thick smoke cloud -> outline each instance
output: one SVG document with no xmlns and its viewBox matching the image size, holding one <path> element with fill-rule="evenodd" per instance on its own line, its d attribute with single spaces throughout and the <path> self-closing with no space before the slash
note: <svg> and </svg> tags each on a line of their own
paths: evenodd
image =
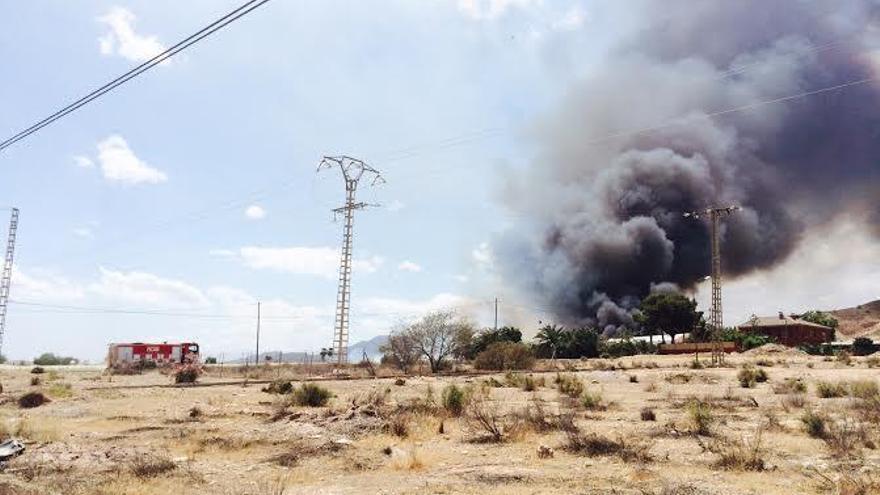
<svg viewBox="0 0 880 495">
<path fill-rule="evenodd" d="M 608 332 L 632 324 L 631 310 L 655 287 L 691 289 L 710 272 L 707 223 L 683 217 L 683 213 L 713 205 L 739 204 L 744 209 L 724 221 L 723 254 L 725 276 L 735 277 L 775 266 L 792 252 L 807 229 L 825 224 L 842 214 L 857 213 L 880 234 L 880 213 L 877 196 L 880 182 L 880 82 L 872 81 L 781 102 L 757 105 L 755 103 L 877 77 L 877 8 L 869 1 L 818 2 L 747 0 L 732 2 L 695 2 L 683 0 L 645 4 L 642 30 L 619 46 L 589 79 L 574 86 L 560 109 L 539 125 L 541 151 L 529 169 L 506 184 L 506 204 L 522 220 L 492 243 L 506 280 L 522 282 L 529 293 L 538 296 L 564 323 L 596 324 Z"/>
</svg>

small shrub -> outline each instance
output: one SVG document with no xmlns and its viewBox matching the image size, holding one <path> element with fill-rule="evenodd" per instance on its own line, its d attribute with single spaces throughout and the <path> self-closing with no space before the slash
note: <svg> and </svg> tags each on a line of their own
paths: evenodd
<svg viewBox="0 0 880 495">
<path fill-rule="evenodd" d="M 656 421 L 656 415 L 653 409 L 647 407 L 641 408 L 640 416 L 642 421 Z"/>
<path fill-rule="evenodd" d="M 197 381 L 201 371 L 197 365 L 191 364 L 185 364 L 174 371 L 174 380 L 176 384 L 181 384 L 194 383 Z"/>
<path fill-rule="evenodd" d="M 443 389 L 441 397 L 443 407 L 447 412 L 453 416 L 461 416 L 465 410 L 467 403 L 467 394 L 465 391 L 454 384 L 450 384 Z"/>
<path fill-rule="evenodd" d="M 502 341 L 490 344 L 486 349 L 478 354 L 474 360 L 474 366 L 477 369 L 488 370 L 520 370 L 531 369 L 534 365 L 535 359 L 529 346 L 519 342 Z"/>
<path fill-rule="evenodd" d="M 806 403 L 806 398 L 804 394 L 797 393 L 795 394 L 790 394 L 783 398 L 782 405 L 785 410 L 795 409 L 799 409 L 804 407 Z"/>
<path fill-rule="evenodd" d="M 801 378 L 786 378 L 782 383 L 776 383 L 773 387 L 774 393 L 779 394 L 790 394 L 795 393 L 802 394 L 807 392 L 807 385 Z"/>
<path fill-rule="evenodd" d="M 499 388 L 504 387 L 504 384 L 495 378 L 493 377 L 489 377 L 483 382 L 487 385 L 486 386 L 494 388 Z"/>
<path fill-rule="evenodd" d="M 637 376 L 635 375 L 629 375 L 628 379 L 630 383 L 638 383 L 639 381 Z"/>
<path fill-rule="evenodd" d="M 583 407 L 589 410 L 604 410 L 605 408 L 602 402 L 602 397 L 601 393 L 597 392 L 584 391 L 581 395 L 580 400 Z"/>
<path fill-rule="evenodd" d="M 409 434 L 410 416 L 406 413 L 399 413 L 391 416 L 387 421 L 384 428 L 392 435 L 402 438 L 406 438 Z"/>
<path fill-rule="evenodd" d="M 701 362 L 697 356 L 695 356 L 693 360 L 691 362 L 689 366 L 692 369 L 702 369 L 705 367 L 702 362 Z"/>
<path fill-rule="evenodd" d="M 758 383 L 766 382 L 769 379 L 767 374 L 762 368 L 755 368 L 749 365 L 746 365 L 738 372 L 737 377 L 742 388 L 753 388 L 757 382 Z"/>
<path fill-rule="evenodd" d="M 813 438 L 824 438 L 826 434 L 826 426 L 827 418 L 823 415 L 808 409 L 800 418 L 806 433 Z"/>
<path fill-rule="evenodd" d="M 876 356 L 870 356 L 864 360 L 868 368 L 875 368 L 880 367 L 880 357 Z"/>
<path fill-rule="evenodd" d="M 292 401 L 296 406 L 311 407 L 321 407 L 325 406 L 333 395 L 330 391 L 316 384 L 304 383 L 300 387 L 295 389 L 292 393 Z"/>
<path fill-rule="evenodd" d="M 516 415 L 505 417 L 499 410 L 496 404 L 489 400 L 486 393 L 475 393 L 467 402 L 466 420 L 469 427 L 479 435 L 474 439 L 479 442 L 505 442 L 513 439 L 522 431 L 520 419 Z"/>
<path fill-rule="evenodd" d="M 31 373 L 34 374 L 41 374 L 45 373 L 45 369 L 41 366 L 35 366 L 31 369 Z"/>
<path fill-rule="evenodd" d="M 275 380 L 269 384 L 265 387 L 260 390 L 263 392 L 273 394 L 288 394 L 293 391 L 293 387 L 292 383 L 288 380 Z"/>
<path fill-rule="evenodd" d="M 218 362 L 216 357 L 207 357 L 205 360 L 205 364 L 208 365 L 217 364 L 217 362 Z"/>
<path fill-rule="evenodd" d="M 583 434 L 576 428 L 571 428 L 566 431 L 565 451 L 592 457 L 601 456 L 615 456 L 626 462 L 635 462 L 644 463 L 653 461 L 650 451 L 651 446 L 645 443 L 633 442 L 620 435 L 616 440 L 595 433 Z"/>
<path fill-rule="evenodd" d="M 177 468 L 177 465 L 171 460 L 165 457 L 149 456 L 143 456 L 133 460 L 130 466 L 133 475 L 139 478 L 150 478 L 165 474 Z"/>
<path fill-rule="evenodd" d="M 39 386 L 41 383 L 41 381 L 40 377 L 35 376 L 30 378 L 30 385 L 33 386 Z"/>
<path fill-rule="evenodd" d="M 64 398 L 68 398 L 73 396 L 72 386 L 68 383 L 53 383 L 48 387 L 46 391 L 48 395 L 54 398 L 59 399 Z"/>
<path fill-rule="evenodd" d="M 19 407 L 24 408 L 33 408 L 38 407 L 46 403 L 51 402 L 43 393 L 39 392 L 30 392 L 23 395 L 18 399 L 18 403 Z"/>
<path fill-rule="evenodd" d="M 203 416 L 203 411 L 197 406 L 193 406 L 188 412 L 188 416 L 193 419 L 199 418 L 199 417 Z"/>
<path fill-rule="evenodd" d="M 857 381 L 853 381 L 849 383 L 850 395 L 857 398 L 864 399 L 868 399 L 880 395 L 880 390 L 876 381 L 870 380 L 859 380 Z"/>
<path fill-rule="evenodd" d="M 869 338 L 863 337 L 858 337 L 854 339 L 852 347 L 853 354 L 860 356 L 865 356 L 871 354 L 875 351 L 873 340 Z"/>
<path fill-rule="evenodd" d="M 760 427 L 750 441 L 744 438 L 740 440 L 717 440 L 710 444 L 708 450 L 714 454 L 719 455 L 719 459 L 715 463 L 716 467 L 727 470 L 756 471 L 763 471 L 766 467 L 763 457 L 762 439 L 763 431 Z"/>
<path fill-rule="evenodd" d="M 844 420 L 836 422 L 829 422 L 826 433 L 822 438 L 825 442 L 828 448 L 835 457 L 852 458 L 861 455 L 861 444 L 868 444 L 869 440 L 867 432 L 863 426 L 851 420 Z"/>
<path fill-rule="evenodd" d="M 689 373 L 676 373 L 669 375 L 665 376 L 665 381 L 672 384 L 685 384 L 689 383 L 693 379 L 693 375 Z"/>
<path fill-rule="evenodd" d="M 837 398 L 846 396 L 848 393 L 848 387 L 843 383 L 834 383 L 822 381 L 816 383 L 816 389 L 817 395 L 821 398 Z"/>
<path fill-rule="evenodd" d="M 576 376 L 572 374 L 557 374 L 555 381 L 558 391 L 563 394 L 573 398 L 578 398 L 583 393 L 584 385 L 582 381 Z"/>
<path fill-rule="evenodd" d="M 848 351 L 842 350 L 836 354 L 836 361 L 841 364 L 848 366 L 852 364 L 852 355 Z"/>
<path fill-rule="evenodd" d="M 530 375 L 523 378 L 522 383 L 522 387 L 523 391 L 530 392 L 535 391 L 539 386 L 539 380 L 537 380 L 532 376 Z"/>
<path fill-rule="evenodd" d="M 711 406 L 708 402 L 697 399 L 692 399 L 687 406 L 687 411 L 692 427 L 692 432 L 698 435 L 707 436 L 711 436 L 711 430 L 715 420 Z"/>
<path fill-rule="evenodd" d="M 406 382 L 405 379 L 401 378 L 397 378 L 396 380 L 395 378 L 394 385 L 397 386 L 404 386 Z"/>
</svg>

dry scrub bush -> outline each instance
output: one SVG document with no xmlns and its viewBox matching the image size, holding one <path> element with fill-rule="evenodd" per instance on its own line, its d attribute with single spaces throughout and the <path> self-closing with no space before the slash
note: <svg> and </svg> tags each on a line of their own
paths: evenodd
<svg viewBox="0 0 880 495">
<path fill-rule="evenodd" d="M 443 408 L 451 415 L 457 417 L 463 414 L 468 403 L 469 395 L 468 391 L 458 387 L 454 384 L 450 384 L 443 389 L 441 397 Z"/>
<path fill-rule="evenodd" d="M 860 471 L 850 468 L 845 468 L 837 473 L 824 473 L 815 468 L 810 474 L 814 480 L 818 481 L 818 489 L 824 493 L 831 493 L 839 495 L 872 495 L 880 492 L 880 478 L 873 474 Z"/>
<path fill-rule="evenodd" d="M 321 407 L 325 406 L 333 395 L 330 391 L 316 384 L 305 383 L 294 390 L 291 397 L 292 403 L 298 406 L 309 407 Z"/>
<path fill-rule="evenodd" d="M 783 382 L 774 384 L 773 387 L 774 394 L 778 394 L 807 393 L 807 385 L 802 379 L 796 378 L 786 378 Z"/>
<path fill-rule="evenodd" d="M 829 422 L 826 433 L 822 438 L 825 442 L 830 452 L 836 457 L 854 458 L 861 456 L 861 446 L 868 446 L 873 448 L 874 444 L 870 440 L 867 432 L 863 425 L 851 420 L 847 419 L 841 421 Z"/>
<path fill-rule="evenodd" d="M 879 395 L 880 395 L 880 390 L 876 381 L 870 380 L 858 380 L 849 382 L 849 391 L 851 396 L 860 399 L 870 399 Z"/>
<path fill-rule="evenodd" d="M 640 417 L 642 421 L 656 421 L 656 415 L 653 409 L 648 407 L 643 407 L 640 412 Z"/>
<path fill-rule="evenodd" d="M 738 372 L 737 377 L 741 387 L 746 388 L 753 388 L 756 383 L 762 383 L 768 381 L 768 375 L 763 369 L 754 367 L 750 365 L 744 365 L 742 369 Z"/>
<path fill-rule="evenodd" d="M 586 409 L 595 411 L 608 409 L 607 407 L 603 402 L 603 398 L 601 392 L 593 392 L 586 390 L 581 394 L 580 401 L 581 405 Z"/>
<path fill-rule="evenodd" d="M 712 427 L 715 421 L 711 406 L 708 402 L 697 399 L 693 399 L 688 403 L 687 410 L 688 415 L 691 425 L 691 432 L 697 435 L 711 436 L 712 432 Z"/>
<path fill-rule="evenodd" d="M 557 374 L 557 375 L 554 381 L 559 392 L 572 398 L 576 398 L 580 397 L 584 390 L 584 384 L 576 375 L 570 374 Z"/>
<path fill-rule="evenodd" d="M 721 469 L 747 471 L 765 471 L 765 462 L 763 458 L 764 453 L 762 443 L 763 429 L 759 427 L 751 439 L 742 438 L 737 440 L 722 438 L 717 438 L 705 446 L 706 450 L 718 455 L 719 459 L 715 461 L 714 466 Z"/>
<path fill-rule="evenodd" d="M 518 415 L 504 416 L 499 409 L 498 405 L 489 398 L 487 393 L 479 392 L 472 394 L 468 402 L 465 416 L 468 426 L 475 435 L 473 441 L 478 442 L 496 443 L 514 440 L 523 433 L 523 425 Z"/>
<path fill-rule="evenodd" d="M 627 439 L 621 435 L 616 440 L 594 433 L 584 433 L 574 424 L 572 416 L 565 416 L 563 429 L 566 434 L 566 440 L 563 448 L 568 452 L 592 457 L 601 456 L 615 456 L 625 462 L 635 462 L 646 463 L 654 460 L 650 454 L 651 444 Z"/>
<path fill-rule="evenodd" d="M 840 382 L 836 383 L 833 383 L 825 381 L 820 381 L 816 383 L 816 392 L 819 398 L 837 398 L 846 396 L 848 393 L 848 388 L 845 383 Z"/>
<path fill-rule="evenodd" d="M 162 475 L 177 468 L 177 466 L 170 458 L 159 456 L 151 456 L 143 456 L 131 462 L 130 467 L 132 474 L 139 478 L 150 478 Z"/>
<path fill-rule="evenodd" d="M 669 383 L 674 384 L 685 384 L 690 383 L 694 376 L 690 373 L 674 373 L 676 374 L 667 375 L 663 378 Z"/>
<path fill-rule="evenodd" d="M 261 389 L 262 392 L 273 394 L 290 394 L 293 390 L 293 386 L 290 380 L 277 379 L 279 380 L 275 380 L 266 386 Z"/>
<path fill-rule="evenodd" d="M 528 426 L 534 431 L 540 433 L 546 433 L 555 430 L 559 428 L 559 418 L 548 413 L 544 406 L 544 401 L 537 397 L 533 397 L 529 404 L 518 411 L 516 415 L 521 423 Z"/>
<path fill-rule="evenodd" d="M 33 408 L 38 407 L 46 403 L 51 402 L 43 393 L 39 392 L 30 392 L 23 395 L 18 399 L 18 403 L 19 407 L 24 408 Z"/>
<path fill-rule="evenodd" d="M 781 401 L 781 405 L 786 412 L 788 412 L 792 409 L 800 409 L 804 407 L 806 403 L 806 398 L 804 394 L 797 393 L 795 394 L 790 394 L 784 397 Z"/>
<path fill-rule="evenodd" d="M 810 410 L 806 410 L 800 419 L 804 427 L 806 433 L 813 438 L 824 438 L 826 434 L 826 426 L 828 419 L 825 415 Z"/>
</svg>

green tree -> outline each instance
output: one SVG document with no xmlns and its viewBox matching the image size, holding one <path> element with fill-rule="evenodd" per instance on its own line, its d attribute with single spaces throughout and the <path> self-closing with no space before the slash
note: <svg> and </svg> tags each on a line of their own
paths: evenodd
<svg viewBox="0 0 880 495">
<path fill-rule="evenodd" d="M 507 342 L 518 343 L 522 341 L 522 332 L 517 328 L 509 326 L 506 326 L 496 329 L 487 328 L 473 336 L 472 341 L 468 347 L 465 358 L 472 359 L 477 355 L 486 350 L 491 344 L 501 342 Z"/>
<path fill-rule="evenodd" d="M 696 311 L 697 301 L 688 298 L 681 293 L 671 292 L 664 292 L 660 293 L 653 293 L 643 299 L 640 305 L 640 313 L 637 319 L 644 329 L 653 334 L 668 334 L 674 343 L 675 335 L 690 332 L 698 325 L 702 317 L 702 312 Z"/>
<path fill-rule="evenodd" d="M 435 373 L 443 369 L 449 357 L 459 354 L 465 339 L 461 337 L 466 334 L 473 335 L 473 326 L 468 320 L 458 317 L 454 311 L 437 311 L 428 314 L 418 321 L 405 328 L 404 332 L 412 341 L 419 353 L 427 359 L 432 372 Z"/>
<path fill-rule="evenodd" d="M 562 327 L 552 325 L 546 325 L 539 330 L 534 339 L 535 343 L 535 354 L 540 357 L 553 359 L 559 356 L 559 351 L 565 347 L 567 338 L 565 329 Z"/>
</svg>

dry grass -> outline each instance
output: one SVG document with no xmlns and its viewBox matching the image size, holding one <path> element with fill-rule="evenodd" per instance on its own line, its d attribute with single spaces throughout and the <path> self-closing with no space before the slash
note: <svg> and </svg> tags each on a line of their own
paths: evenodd
<svg viewBox="0 0 880 495">
<path fill-rule="evenodd" d="M 177 469 L 177 465 L 170 459 L 166 457 L 153 455 L 154 456 L 145 456 L 132 461 L 129 467 L 133 475 L 139 478 L 150 478 L 164 475 L 171 471 Z"/>
<path fill-rule="evenodd" d="M 824 381 L 820 381 L 816 383 L 816 392 L 819 398 L 834 398 L 845 397 L 848 393 L 848 386 L 844 383 L 835 383 Z"/>
<path fill-rule="evenodd" d="M 498 405 L 485 393 L 474 393 L 468 403 L 465 416 L 468 426 L 474 435 L 472 441 L 480 443 L 497 443 L 510 441 L 520 438 L 524 430 L 522 421 L 515 415 L 506 415 L 502 414 Z"/>
<path fill-rule="evenodd" d="M 584 433 L 574 424 L 570 416 L 566 425 L 563 428 L 566 434 L 566 439 L 563 448 L 570 453 L 592 457 L 603 456 L 614 456 L 625 462 L 632 462 L 647 463 L 653 461 L 650 451 L 653 445 L 639 440 L 627 439 L 623 434 L 614 439 L 595 433 Z"/>
<path fill-rule="evenodd" d="M 712 464 L 717 468 L 728 470 L 751 471 L 763 471 L 766 467 L 762 442 L 763 434 L 763 428 L 759 427 L 751 437 L 734 440 L 722 437 L 716 437 L 704 448 L 720 457 Z"/>
</svg>

